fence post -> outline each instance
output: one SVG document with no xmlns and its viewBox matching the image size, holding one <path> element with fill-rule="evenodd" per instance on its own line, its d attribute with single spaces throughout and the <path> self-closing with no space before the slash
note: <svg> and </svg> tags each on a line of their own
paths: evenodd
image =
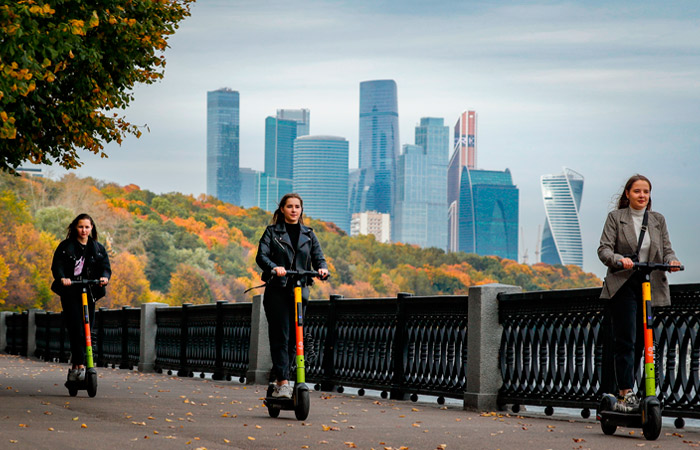
<svg viewBox="0 0 700 450">
<path fill-rule="evenodd" d="M 6 311 L 2 311 L 0 314 L 0 353 L 6 353 L 7 341 L 7 326 L 6 317 L 12 314 L 12 312 Z"/>
<path fill-rule="evenodd" d="M 94 325 L 96 333 L 96 354 L 95 363 L 97 367 L 103 367 L 107 365 L 104 362 L 104 328 L 103 323 L 104 311 L 108 308 L 104 307 L 99 307 L 95 314 L 95 323 Z M 92 344 L 95 346 L 95 343 Z"/>
<path fill-rule="evenodd" d="M 182 377 L 186 377 L 190 375 L 189 370 L 187 366 L 187 353 L 188 329 L 188 313 L 187 309 L 193 304 L 187 303 L 183 303 L 181 310 L 181 324 L 180 347 L 180 367 L 177 373 L 178 376 Z"/>
<path fill-rule="evenodd" d="M 27 334 L 26 336 L 27 348 L 26 357 L 34 357 L 37 348 L 36 341 L 36 314 L 39 309 L 32 309 L 28 310 L 27 325 Z"/>
<path fill-rule="evenodd" d="M 405 302 L 406 298 L 413 296 L 413 294 L 401 292 L 397 294 L 397 318 L 392 355 L 393 374 L 392 385 L 390 391 L 390 399 L 400 400 L 404 400 L 408 398 L 408 394 L 404 391 L 405 385 L 404 377 L 405 373 L 407 330 L 406 326 L 407 320 L 407 310 Z"/>
<path fill-rule="evenodd" d="M 467 350 L 467 377 L 463 408 L 472 410 L 491 411 L 498 409 L 497 400 L 498 392 L 502 384 L 499 366 L 499 354 L 502 331 L 502 327 L 499 322 L 497 297 L 499 293 L 516 293 L 522 291 L 521 287 L 501 284 L 488 284 L 469 288 L 468 301 Z"/>
<path fill-rule="evenodd" d="M 226 301 L 216 301 L 216 317 L 215 340 L 215 369 L 212 375 L 212 380 L 223 380 L 225 379 L 223 363 L 223 342 L 224 332 L 223 328 L 224 316 L 223 308 L 224 304 L 229 303 Z"/>
<path fill-rule="evenodd" d="M 121 313 L 121 317 L 122 321 L 121 326 L 121 361 L 119 367 L 121 369 L 132 369 L 129 367 L 128 352 L 128 317 L 127 312 L 128 306 L 122 306 Z"/>
<path fill-rule="evenodd" d="M 138 369 L 141 372 L 154 372 L 155 368 L 156 352 L 156 338 L 157 332 L 156 309 L 159 307 L 165 307 L 169 305 L 163 303 L 154 302 L 141 304 L 140 317 L 140 351 Z"/>
<path fill-rule="evenodd" d="M 246 384 L 268 384 L 270 380 L 270 372 L 272 365 L 269 343 L 268 326 L 264 311 L 263 302 L 264 295 L 257 295 L 253 297 L 251 317 L 251 328 L 249 354 L 249 366 L 246 375 Z"/>
<path fill-rule="evenodd" d="M 329 300 L 329 309 L 326 321 L 326 339 L 324 347 L 323 372 L 323 378 L 321 384 L 321 390 L 326 391 L 333 391 L 335 388 L 335 351 L 337 338 L 338 334 L 336 325 L 337 321 L 337 301 L 344 296 L 337 294 L 331 294 Z"/>
</svg>

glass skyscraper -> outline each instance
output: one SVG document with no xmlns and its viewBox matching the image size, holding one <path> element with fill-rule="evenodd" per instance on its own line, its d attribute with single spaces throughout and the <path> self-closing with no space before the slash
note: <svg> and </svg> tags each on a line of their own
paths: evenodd
<svg viewBox="0 0 700 450">
<path fill-rule="evenodd" d="M 579 216 L 584 182 L 584 176 L 568 168 L 563 168 L 563 173 L 556 175 L 542 175 L 541 180 L 541 187 L 546 215 L 541 247 L 541 261 L 548 264 L 558 264 L 583 266 L 583 255 L 581 229 Z"/>
<path fill-rule="evenodd" d="M 459 238 L 459 251 L 478 254 L 483 256 L 492 255 L 517 261 L 518 253 L 519 189 L 513 184 L 510 171 L 471 170 L 464 166 L 461 179 L 459 209 L 458 214 Z"/>
<path fill-rule="evenodd" d="M 293 190 L 301 196 L 304 201 L 304 213 L 313 218 L 334 223 L 348 234 L 350 233 L 350 216 L 348 208 L 348 184 L 349 150 L 348 141 L 342 137 L 328 136 L 304 136 L 296 139 L 294 143 L 294 157 Z"/>
<path fill-rule="evenodd" d="M 477 139 L 476 132 L 477 113 L 473 111 L 464 111 L 459 117 L 454 127 L 453 140 L 453 152 L 448 165 L 447 184 L 447 200 L 448 210 L 447 214 L 448 230 L 448 251 L 459 251 L 460 245 L 460 225 L 459 218 L 462 178 L 465 168 L 476 169 L 476 143 Z"/>
<path fill-rule="evenodd" d="M 310 133 L 310 111 L 307 109 L 277 109 L 277 118 L 283 120 L 291 120 L 297 122 L 297 137 L 309 135 Z"/>
<path fill-rule="evenodd" d="M 392 240 L 399 242 L 414 244 L 424 247 L 435 247 L 445 250 L 447 246 L 447 164 L 449 152 L 449 127 L 445 126 L 442 118 L 422 118 L 415 130 L 415 145 L 406 145 L 397 162 L 396 189 L 396 199 L 394 207 L 394 219 L 392 223 Z"/>
<path fill-rule="evenodd" d="M 351 212 L 359 212 L 372 210 L 382 213 L 392 213 L 394 193 L 395 167 L 396 161 L 399 155 L 399 138 L 398 115 L 397 86 L 394 80 L 375 80 L 360 82 L 359 162 L 360 172 L 357 183 L 353 186 Z"/>
<path fill-rule="evenodd" d="M 240 131 L 239 126 L 239 92 L 226 88 L 207 92 L 207 194 L 216 197 L 225 202 L 236 204 L 240 203 L 239 146 Z"/>
<path fill-rule="evenodd" d="M 292 120 L 285 120 L 270 116 L 265 119 L 265 172 L 268 176 L 287 179 L 292 179 L 293 154 L 294 142 L 297 136 L 297 123 Z"/>
<path fill-rule="evenodd" d="M 250 168 L 240 168 L 239 173 L 241 181 L 240 198 L 240 207 L 249 208 L 259 206 L 259 202 L 258 198 L 259 192 L 259 180 L 260 172 Z"/>
</svg>

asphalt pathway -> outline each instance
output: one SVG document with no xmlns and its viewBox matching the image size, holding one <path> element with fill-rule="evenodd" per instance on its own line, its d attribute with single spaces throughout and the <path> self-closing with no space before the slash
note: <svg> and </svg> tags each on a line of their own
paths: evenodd
<svg viewBox="0 0 700 450">
<path fill-rule="evenodd" d="M 222 449 L 318 449 L 329 450 L 354 448 L 383 450 L 444 449 L 678 449 L 700 447 L 700 430 L 695 428 L 680 430 L 666 427 L 657 441 L 646 441 L 639 430 L 619 429 L 614 436 L 604 436 L 595 420 L 508 414 L 497 412 L 469 412 L 455 406 L 441 406 L 436 403 L 417 403 L 312 391 L 311 414 L 305 422 L 296 421 L 292 411 L 282 411 L 279 419 L 270 418 L 262 402 L 265 387 L 195 378 L 187 378 L 115 369 L 99 369 L 98 396 L 90 399 L 84 391 L 70 398 L 63 384 L 68 366 L 9 355 L 0 354 L 0 449 L 118 449 L 125 448 Z"/>
</svg>

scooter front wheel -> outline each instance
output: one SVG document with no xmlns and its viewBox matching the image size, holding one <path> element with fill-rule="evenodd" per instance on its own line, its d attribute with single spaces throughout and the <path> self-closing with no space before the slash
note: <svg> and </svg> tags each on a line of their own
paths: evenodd
<svg viewBox="0 0 700 450">
<path fill-rule="evenodd" d="M 299 389 L 297 393 L 297 402 L 294 409 L 297 420 L 304 420 L 308 417 L 310 410 L 310 400 L 309 391 L 304 389 Z"/>
<path fill-rule="evenodd" d="M 660 407 L 657 405 L 650 405 L 647 409 L 648 418 L 642 429 L 644 437 L 648 440 L 655 440 L 659 437 L 662 427 L 662 419 Z"/>
<path fill-rule="evenodd" d="M 86 375 L 86 389 L 88 394 L 91 398 L 96 396 L 97 392 L 97 373 L 92 368 Z"/>
</svg>

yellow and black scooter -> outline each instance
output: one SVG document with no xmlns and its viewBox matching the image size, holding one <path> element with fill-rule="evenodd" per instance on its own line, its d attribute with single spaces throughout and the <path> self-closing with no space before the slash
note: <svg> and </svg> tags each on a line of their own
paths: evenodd
<svg viewBox="0 0 700 450">
<path fill-rule="evenodd" d="M 604 394 L 597 411 L 597 418 L 600 422 L 602 430 L 606 435 L 614 434 L 618 426 L 633 428 L 641 428 L 644 436 L 648 440 L 655 440 L 659 437 L 662 426 L 661 404 L 656 395 L 656 381 L 654 357 L 654 342 L 653 331 L 651 327 L 653 320 L 651 301 L 650 274 L 655 270 L 671 271 L 673 269 L 684 270 L 684 266 L 673 266 L 669 264 L 634 262 L 634 270 L 640 271 L 644 277 L 642 285 L 643 330 L 644 336 L 644 396 L 640 403 L 639 410 L 627 413 L 619 412 L 614 410 L 617 399 L 613 394 Z"/>
<path fill-rule="evenodd" d="M 310 410 L 310 401 L 309 388 L 305 382 L 304 334 L 303 329 L 302 284 L 303 280 L 306 278 L 320 277 L 319 273 L 314 271 L 287 271 L 285 276 L 289 277 L 289 281 L 294 283 L 295 325 L 296 347 L 296 381 L 294 386 L 292 398 L 281 398 L 271 396 L 275 385 L 269 384 L 264 402 L 265 406 L 267 406 L 269 415 L 274 418 L 278 417 L 281 410 L 294 410 L 297 420 L 304 420 L 308 417 Z"/>
<path fill-rule="evenodd" d="M 90 397 L 95 397 L 97 392 L 97 373 L 94 366 L 91 336 L 91 326 L 89 318 L 89 314 L 87 290 L 87 285 L 100 285 L 100 280 L 73 280 L 70 285 L 82 285 L 82 292 L 81 296 L 82 304 L 84 329 L 86 349 L 86 371 L 84 380 L 66 381 L 65 386 L 68 390 L 70 396 L 75 397 L 79 390 L 86 390 Z"/>
</svg>

